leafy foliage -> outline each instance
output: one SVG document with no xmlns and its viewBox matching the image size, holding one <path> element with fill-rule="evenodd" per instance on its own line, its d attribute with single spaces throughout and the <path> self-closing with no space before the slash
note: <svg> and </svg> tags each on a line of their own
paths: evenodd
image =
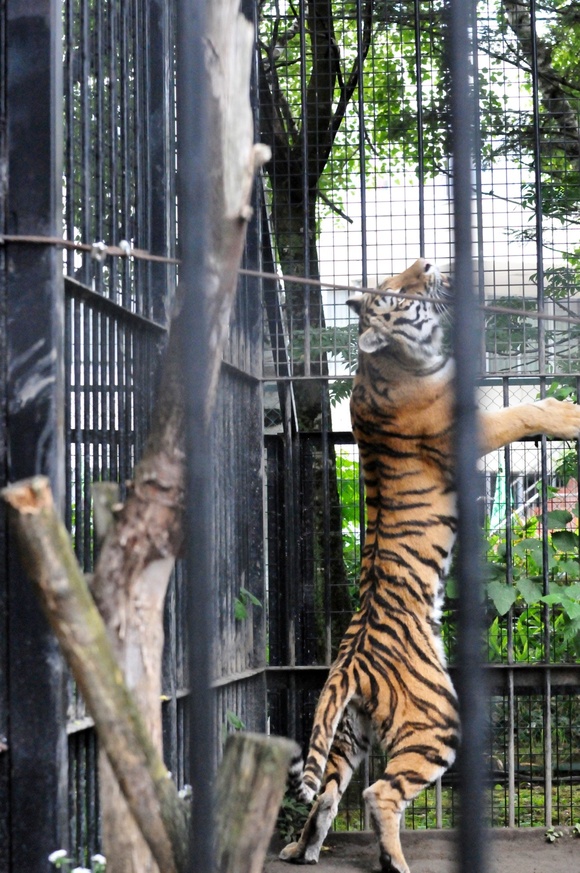
<svg viewBox="0 0 580 873">
<path fill-rule="evenodd" d="M 361 538 L 360 474 L 359 461 L 344 453 L 338 453 L 336 460 L 337 473 L 341 506 L 343 546 L 343 557 L 346 569 L 350 595 L 353 610 L 357 610 L 359 603 L 359 582 Z"/>
<path fill-rule="evenodd" d="M 551 620 L 553 650 L 550 654 L 552 660 L 563 662 L 580 657 L 580 539 L 578 533 L 578 507 L 573 513 L 558 509 L 548 512 L 546 543 L 542 541 L 541 519 L 538 514 L 522 521 L 513 517 L 509 542 L 504 531 L 492 532 L 488 524 L 485 532 L 487 541 L 485 590 L 488 620 L 487 630 L 489 661 L 504 662 L 508 659 L 508 638 L 506 621 L 511 625 L 509 655 L 516 662 L 543 661 L 547 656 L 544 650 L 546 621 Z M 359 463 L 348 456 L 340 453 L 337 457 L 337 472 L 341 497 L 344 550 L 353 607 L 357 607 L 361 528 L 359 501 Z M 444 618 L 443 637 L 449 642 L 455 633 L 453 601 L 458 594 L 452 573 L 446 588 L 449 607 Z M 548 593 L 544 592 L 544 559 L 547 563 Z M 576 518 L 574 531 L 568 528 Z"/>
<path fill-rule="evenodd" d="M 570 660 L 574 650 L 580 656 L 580 565 L 578 559 L 579 538 L 577 533 L 564 527 L 574 519 L 573 514 L 563 510 L 548 512 L 548 531 L 546 543 L 541 540 L 541 522 L 539 516 L 534 516 L 523 523 L 514 518 L 509 545 L 505 534 L 488 534 L 486 595 L 492 608 L 488 636 L 490 661 L 506 661 L 508 654 L 508 635 L 502 630 L 504 616 L 511 626 L 512 642 L 511 656 L 516 662 L 541 661 L 548 656 L 544 651 L 545 637 L 546 607 L 552 607 L 552 636 L 555 642 L 551 658 L 560 661 Z M 549 593 L 544 594 L 544 558 L 546 558 Z"/>
</svg>

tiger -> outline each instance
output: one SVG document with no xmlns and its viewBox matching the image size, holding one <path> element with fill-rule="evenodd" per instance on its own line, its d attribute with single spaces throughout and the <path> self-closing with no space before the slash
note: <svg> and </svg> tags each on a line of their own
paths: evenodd
<svg viewBox="0 0 580 873">
<path fill-rule="evenodd" d="M 454 480 L 454 361 L 447 353 L 443 335 L 452 295 L 450 280 L 434 265 L 421 258 L 402 273 L 382 282 L 377 292 L 365 292 L 346 301 L 359 318 L 359 360 L 350 402 L 353 433 L 358 445 L 366 495 L 367 524 L 361 559 L 360 604 L 349 624 L 318 701 L 306 760 L 292 760 L 289 777 L 289 789 L 306 804 L 316 799 L 298 840 L 282 849 L 281 860 L 311 865 L 318 861 L 321 847 L 352 775 L 370 747 L 373 733 L 388 757 L 384 774 L 363 793 L 372 827 L 379 839 L 381 873 L 410 873 L 400 843 L 400 824 L 406 805 L 453 764 L 461 737 L 457 697 L 448 671 L 440 633 L 444 583 L 450 565 L 457 526 L 456 495 Z M 573 440 L 580 435 L 580 406 L 550 398 L 496 411 L 478 411 L 481 455 L 521 438 L 542 434 Z"/>
</svg>

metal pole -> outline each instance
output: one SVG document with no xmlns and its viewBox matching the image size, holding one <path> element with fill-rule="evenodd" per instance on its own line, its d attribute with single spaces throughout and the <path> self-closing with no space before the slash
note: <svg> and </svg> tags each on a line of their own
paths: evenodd
<svg viewBox="0 0 580 873">
<path fill-rule="evenodd" d="M 0 755 L 0 869 L 38 871 L 46 869 L 48 848 L 68 841 L 67 794 L 68 749 L 66 733 L 66 675 L 58 647 L 11 539 L 7 539 L 4 507 L 0 512 L 0 589 L 5 609 L 0 632 L 3 661 L 0 679 L 0 735 L 6 736 L 9 750 Z M 2 485 L 37 474 L 48 475 L 58 508 L 63 505 L 65 482 L 64 372 L 63 357 L 64 300 L 61 254 L 52 246 L 7 245 L 0 254 L 0 338 L 2 413 L 0 432 Z M 23 0 L 10 0 L 2 7 L 3 93 L 1 100 L 5 123 L 2 136 L 2 233 L 58 235 L 62 228 L 62 7 L 54 0 L 39 0 L 32 7 Z"/>
<path fill-rule="evenodd" d="M 187 564 L 189 675 L 190 772 L 193 791 L 191 823 L 191 872 L 206 873 L 212 872 L 212 803 L 211 786 L 214 762 L 214 703 L 210 689 L 211 644 L 213 624 L 210 578 L 211 510 L 210 442 L 205 416 L 209 361 L 205 272 L 206 220 L 209 210 L 206 80 L 204 35 L 207 9 L 205 0 L 182 0 L 177 5 L 177 30 L 176 49 L 177 69 L 176 92 L 177 99 L 178 217 L 180 267 L 179 282 L 185 298 L 179 320 L 186 340 L 182 348 L 184 382 L 187 392 L 185 399 L 185 439 L 187 462 L 185 539 L 187 546 Z"/>
<path fill-rule="evenodd" d="M 457 366 L 456 393 L 456 480 L 458 495 L 458 544 L 457 569 L 460 584 L 458 658 L 458 687 L 463 736 L 460 754 L 461 811 L 459 833 L 459 868 L 462 873 L 483 873 L 485 868 L 483 822 L 483 761 L 486 702 L 483 687 L 481 632 L 481 582 L 479 570 L 480 534 L 477 507 L 478 488 L 477 461 L 477 432 L 475 390 L 478 362 L 472 351 L 479 346 L 473 282 L 472 235 L 472 147 L 475 107 L 470 82 L 471 29 L 475 22 L 472 3 L 464 0 L 451 0 L 449 55 L 451 86 L 455 260 L 455 323 L 454 350 Z"/>
</svg>

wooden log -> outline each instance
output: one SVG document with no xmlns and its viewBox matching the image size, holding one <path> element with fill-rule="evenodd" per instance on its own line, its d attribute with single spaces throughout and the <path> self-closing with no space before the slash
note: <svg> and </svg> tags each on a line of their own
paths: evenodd
<svg viewBox="0 0 580 873">
<path fill-rule="evenodd" d="M 221 873 L 262 873 L 264 861 L 284 793 L 290 761 L 293 755 L 298 752 L 298 746 L 293 741 L 283 738 L 241 733 L 230 735 L 226 743 L 223 759 L 218 773 L 216 793 L 216 869 Z"/>
<path fill-rule="evenodd" d="M 75 557 L 67 530 L 55 511 L 48 479 L 42 475 L 6 487 L 1 494 L 12 509 L 11 516 L 20 545 L 20 554 L 25 568 L 36 585 L 42 605 L 95 724 L 101 746 L 105 752 L 128 807 L 162 873 L 175 873 L 186 866 L 188 833 L 187 811 L 144 724 L 143 719 L 123 679 L 102 619 L 90 595 L 85 578 Z"/>
</svg>

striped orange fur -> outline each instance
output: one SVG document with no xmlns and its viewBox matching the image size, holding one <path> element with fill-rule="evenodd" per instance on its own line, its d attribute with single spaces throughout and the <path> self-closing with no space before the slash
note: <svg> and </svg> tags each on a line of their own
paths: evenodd
<svg viewBox="0 0 580 873">
<path fill-rule="evenodd" d="M 360 608 L 352 618 L 318 701 L 306 763 L 293 762 L 292 779 L 298 796 L 307 802 L 317 796 L 299 841 L 286 846 L 279 857 L 294 863 L 315 863 L 350 778 L 370 746 L 373 732 L 388 756 L 384 775 L 363 793 L 379 842 L 382 873 L 410 873 L 400 846 L 399 825 L 406 805 L 453 763 L 459 740 L 458 702 L 446 666 L 439 630 L 444 581 L 449 567 L 456 529 L 453 451 L 453 362 L 443 352 L 441 319 L 450 295 L 448 282 L 435 267 L 420 259 L 402 274 L 386 280 L 380 288 L 419 296 L 418 301 L 366 293 L 348 302 L 359 315 L 359 366 L 351 398 L 352 427 L 359 449 L 366 491 L 367 523 L 360 582 Z M 550 399 L 480 415 L 482 454 L 521 437 L 542 433 L 573 439 L 580 433 L 580 410 L 576 405 Z"/>
</svg>

